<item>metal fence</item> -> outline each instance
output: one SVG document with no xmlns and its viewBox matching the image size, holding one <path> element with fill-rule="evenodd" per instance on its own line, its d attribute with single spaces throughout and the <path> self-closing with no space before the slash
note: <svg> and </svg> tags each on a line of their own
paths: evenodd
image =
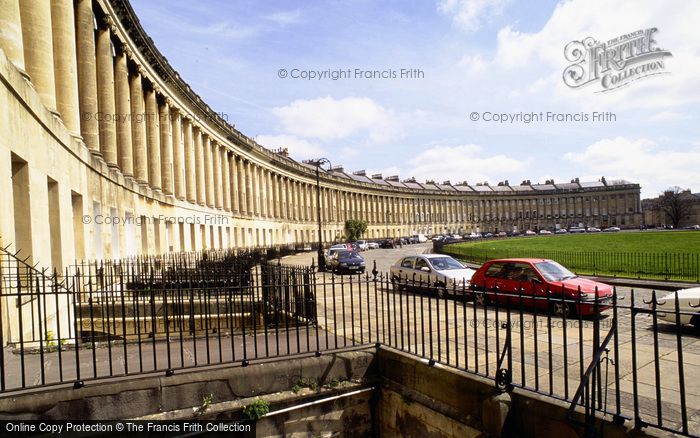
<svg viewBox="0 0 700 438">
<path fill-rule="evenodd" d="M 3 325 L 0 337 L 8 346 L 1 354 L 0 390 L 8 395 L 17 390 L 66 383 L 79 387 L 87 380 L 152 373 L 170 375 L 181 369 L 225 363 L 247 364 L 256 360 L 314 354 L 380 344 L 418 356 L 431 366 L 437 363 L 489 378 L 502 390 L 518 387 L 571 403 L 572 410 L 584 409 L 588 434 L 595 434 L 595 415 L 688 435 L 700 435 L 698 377 L 700 342 L 694 329 L 676 323 L 699 317 L 695 309 L 685 310 L 652 292 L 633 291 L 624 297 L 616 293 L 607 301 L 586 301 L 553 291 L 537 297 L 516 293 L 438 287 L 420 278 L 398 279 L 374 270 L 366 275 L 336 275 L 314 272 L 311 267 L 287 266 L 260 258 L 255 263 L 209 255 L 190 256 L 185 264 L 116 268 L 64 277 L 62 282 L 37 270 L 30 279 L 20 271 L 26 267 L 5 253 L 0 264 L 2 315 L 12 314 L 12 323 Z M 577 310 L 584 306 L 600 316 L 584 317 Z M 548 310 L 569 308 L 558 317 Z M 26 335 L 15 336 L 21 326 Z"/>
<path fill-rule="evenodd" d="M 556 260 L 577 273 L 583 274 L 644 279 L 655 279 L 700 282 L 700 254 L 617 252 L 585 251 L 577 252 L 572 251 L 496 249 L 465 247 L 458 247 L 435 242 L 434 251 L 451 255 L 463 260 L 479 264 L 495 258 L 525 258 L 536 257 Z"/>
</svg>

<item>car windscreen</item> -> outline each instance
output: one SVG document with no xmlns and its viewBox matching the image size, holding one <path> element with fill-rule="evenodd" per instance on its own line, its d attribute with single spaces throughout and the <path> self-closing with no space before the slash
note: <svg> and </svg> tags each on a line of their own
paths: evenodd
<svg viewBox="0 0 700 438">
<path fill-rule="evenodd" d="M 445 270 L 460 269 L 466 269 L 461 263 L 454 259 L 450 257 L 440 257 L 438 258 L 431 258 L 430 262 L 435 269 L 439 271 Z"/>
<path fill-rule="evenodd" d="M 551 261 L 547 261 L 545 262 L 535 263 L 536 268 L 547 281 L 560 281 L 576 277 L 576 275 L 558 263 Z"/>
<path fill-rule="evenodd" d="M 361 259 L 361 256 L 355 252 L 345 251 L 341 252 L 339 252 L 338 257 L 338 258 L 342 260 Z"/>
</svg>

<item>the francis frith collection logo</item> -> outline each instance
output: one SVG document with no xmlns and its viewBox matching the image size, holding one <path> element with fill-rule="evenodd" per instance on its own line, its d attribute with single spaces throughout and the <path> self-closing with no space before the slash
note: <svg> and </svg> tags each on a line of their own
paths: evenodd
<svg viewBox="0 0 700 438">
<path fill-rule="evenodd" d="M 597 92 L 608 92 L 630 84 L 635 81 L 652 76 L 668 73 L 664 60 L 665 56 L 672 56 L 671 52 L 658 47 L 655 37 L 658 28 L 648 28 L 619 36 L 604 42 L 597 41 L 590 36 L 580 41 L 572 41 L 566 45 L 564 52 L 567 61 L 572 63 L 564 70 L 563 79 L 566 85 L 572 88 L 578 88 L 588 85 L 599 85 Z"/>
</svg>

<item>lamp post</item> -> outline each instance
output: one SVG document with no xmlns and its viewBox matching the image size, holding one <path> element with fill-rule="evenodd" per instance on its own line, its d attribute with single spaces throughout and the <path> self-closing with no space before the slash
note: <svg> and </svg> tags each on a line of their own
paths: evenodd
<svg viewBox="0 0 700 438">
<path fill-rule="evenodd" d="M 321 208 L 320 197 L 320 178 L 319 176 L 321 165 L 326 164 L 331 165 L 330 161 L 326 158 L 321 158 L 313 160 L 309 160 L 308 163 L 316 167 L 317 210 L 318 232 L 318 271 L 325 271 L 325 259 L 323 250 L 322 233 Z"/>
</svg>

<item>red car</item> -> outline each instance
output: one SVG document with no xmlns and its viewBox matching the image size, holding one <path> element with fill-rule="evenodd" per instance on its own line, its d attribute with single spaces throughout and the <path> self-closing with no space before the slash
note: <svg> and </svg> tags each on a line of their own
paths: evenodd
<svg viewBox="0 0 700 438">
<path fill-rule="evenodd" d="M 522 258 L 524 259 L 502 259 L 489 261 L 476 271 L 471 280 L 472 285 L 476 291 L 474 298 L 477 303 L 485 304 L 496 299 L 499 303 L 517 305 L 521 304 L 533 308 L 549 310 L 556 315 L 572 316 L 578 314 L 584 316 L 596 314 L 596 293 L 598 298 L 598 312 L 608 309 L 612 300 L 613 289 L 610 285 L 579 277 L 555 261 L 544 259 Z M 522 288 L 522 299 L 519 292 Z"/>
</svg>

